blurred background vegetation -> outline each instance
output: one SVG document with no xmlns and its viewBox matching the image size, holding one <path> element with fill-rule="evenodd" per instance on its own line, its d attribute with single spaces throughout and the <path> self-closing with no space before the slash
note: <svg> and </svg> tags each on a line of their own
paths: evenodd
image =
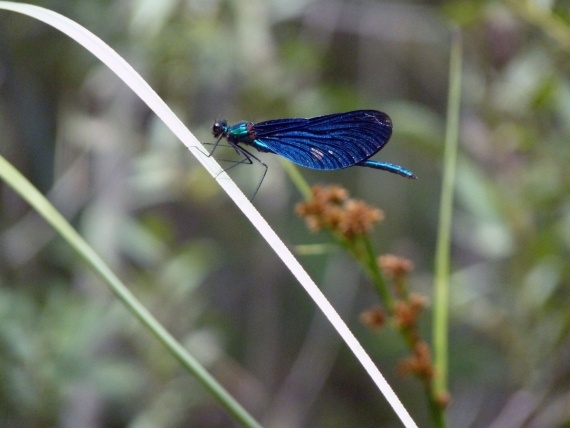
<svg viewBox="0 0 570 428">
<path fill-rule="evenodd" d="M 453 233 L 450 350 L 450 426 L 561 426 L 570 423 L 570 79 L 570 3 L 563 1 L 472 1 L 274 0 L 47 0 L 34 2 L 77 20 L 112 46 L 139 71 L 203 142 L 212 142 L 211 126 L 215 118 L 258 121 L 280 117 L 311 116 L 362 108 L 385 110 L 394 120 L 394 138 L 376 158 L 404 165 L 421 177 L 415 182 L 363 167 L 335 172 L 301 171 L 309 183 L 343 184 L 352 195 L 384 210 L 386 218 L 374 236 L 377 251 L 405 256 L 414 262 L 411 288 L 431 296 L 446 107 L 451 24 L 459 25 L 464 35 L 464 73 L 458 175 Z M 42 23 L 14 13 L 0 12 L 0 150 L 64 213 L 153 313 L 262 423 L 272 426 L 400 426 L 392 410 L 293 278 L 247 221 L 191 155 L 124 84 L 73 41 Z M 234 422 L 147 332 L 137 323 L 42 220 L 8 188 L 1 186 L 0 205 L 0 425 L 8 427 L 232 426 Z M 417 379 L 399 377 L 395 366 L 406 350 L 402 339 L 389 328 L 377 333 L 364 329 L 357 315 L 379 300 L 354 260 L 335 249 L 299 257 L 362 342 L 420 426 L 429 426 L 426 402 Z M 271 167 L 254 203 L 290 246 L 332 242 L 327 236 L 310 234 L 293 210 L 300 197 L 275 156 L 261 156 Z M 254 192 L 263 171 L 256 166 L 235 168 L 231 173 L 246 194 Z M 429 338 L 429 310 L 423 322 Z"/>
</svg>

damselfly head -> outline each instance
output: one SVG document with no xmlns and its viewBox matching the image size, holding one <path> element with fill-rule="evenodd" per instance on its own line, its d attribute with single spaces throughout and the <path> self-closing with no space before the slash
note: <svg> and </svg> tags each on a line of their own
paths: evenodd
<svg viewBox="0 0 570 428">
<path fill-rule="evenodd" d="M 212 132 L 214 136 L 214 137 L 218 137 L 226 132 L 228 127 L 227 122 L 226 120 L 216 120 L 214 124 L 213 123 Z"/>
</svg>

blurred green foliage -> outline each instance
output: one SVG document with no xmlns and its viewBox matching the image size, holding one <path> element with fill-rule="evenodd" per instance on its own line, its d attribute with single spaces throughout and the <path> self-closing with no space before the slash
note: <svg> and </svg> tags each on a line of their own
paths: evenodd
<svg viewBox="0 0 570 428">
<path fill-rule="evenodd" d="M 570 31 L 570 8 L 565 1 L 445 1 L 429 2 L 208 0 L 46 1 L 35 1 L 80 22 L 120 52 L 149 82 L 203 142 L 211 142 L 210 124 L 217 118 L 254 121 L 291 116 L 311 116 L 360 108 L 376 108 L 391 114 L 395 125 L 392 141 L 377 157 L 411 168 L 420 178 L 416 183 L 376 171 L 353 169 L 331 173 L 301 171 L 310 183 L 342 183 L 351 194 L 385 210 L 386 220 L 375 235 L 377 249 L 411 258 L 417 267 L 410 281 L 416 289 L 430 295 L 437 220 L 448 75 L 449 24 L 460 24 L 465 38 L 464 90 L 452 256 L 453 272 L 449 425 L 454 426 L 524 425 L 559 426 L 570 423 L 566 406 L 570 373 L 570 291 L 570 51 L 564 41 Z M 121 82 L 71 40 L 42 24 L 12 13 L 0 12 L 0 151 L 35 183 L 75 225 L 144 303 L 263 424 L 289 426 L 398 426 L 393 413 L 287 271 L 192 156 Z M 53 232 L 4 186 L 0 196 L 0 414 L 1 426 L 229 426 L 232 421 L 149 335 L 115 301 Z M 428 413 L 417 382 L 398 377 L 394 368 L 405 349 L 401 339 L 389 329 L 375 335 L 358 324 L 358 313 L 376 303 L 376 297 L 356 265 L 337 252 L 302 257 L 302 262 L 349 323 L 420 425 Z M 271 168 L 254 203 L 290 245 L 322 244 L 326 237 L 309 234 L 292 210 L 299 197 L 274 156 L 262 156 Z M 231 173 L 246 193 L 254 191 L 263 171 L 255 167 L 236 168 Z"/>
</svg>

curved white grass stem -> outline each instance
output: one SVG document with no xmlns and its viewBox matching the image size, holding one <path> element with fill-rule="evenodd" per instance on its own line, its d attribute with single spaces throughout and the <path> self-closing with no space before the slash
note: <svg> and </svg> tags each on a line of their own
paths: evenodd
<svg viewBox="0 0 570 428">
<path fill-rule="evenodd" d="M 390 386 L 352 333 L 307 273 L 278 236 L 251 203 L 228 176 L 213 158 L 205 156 L 206 150 L 171 110 L 133 68 L 111 48 L 95 35 L 75 22 L 55 12 L 39 7 L 27 4 L 0 1 L 0 8 L 24 14 L 44 22 L 61 31 L 79 43 L 97 57 L 121 78 L 161 119 L 188 148 L 207 169 L 255 227 L 302 285 L 330 321 L 364 367 L 406 427 L 416 427 L 416 425 Z"/>
</svg>

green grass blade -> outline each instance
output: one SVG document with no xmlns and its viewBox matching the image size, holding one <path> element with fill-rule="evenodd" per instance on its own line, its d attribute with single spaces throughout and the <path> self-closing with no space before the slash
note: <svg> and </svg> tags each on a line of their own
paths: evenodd
<svg viewBox="0 0 570 428">
<path fill-rule="evenodd" d="M 188 371 L 192 373 L 209 392 L 216 397 L 223 406 L 239 421 L 245 426 L 258 427 L 259 425 L 221 385 L 186 350 L 152 315 L 132 294 L 101 258 L 87 243 L 56 209 L 25 177 L 4 158 L 0 155 L 0 179 L 4 180 L 12 189 L 31 205 L 34 210 L 48 222 L 109 287 L 112 291 L 134 316 L 140 320 L 143 324 Z"/>
<path fill-rule="evenodd" d="M 459 30 L 455 30 L 452 39 L 450 59 L 450 75 L 447 116 L 447 124 L 445 142 L 443 180 L 440 204 L 438 232 L 435 263 L 435 276 L 433 334 L 434 363 L 435 367 L 434 392 L 438 397 L 447 394 L 448 358 L 448 346 L 447 337 L 448 333 L 450 257 L 452 216 L 454 195 L 457 152 L 459 125 L 459 118 L 461 91 L 462 59 L 462 42 Z"/>
<path fill-rule="evenodd" d="M 311 190 L 310 186 L 303 176 L 300 172 L 298 167 L 292 162 L 280 159 L 282 166 L 294 185 L 305 200 L 309 199 L 311 196 Z"/>
</svg>

